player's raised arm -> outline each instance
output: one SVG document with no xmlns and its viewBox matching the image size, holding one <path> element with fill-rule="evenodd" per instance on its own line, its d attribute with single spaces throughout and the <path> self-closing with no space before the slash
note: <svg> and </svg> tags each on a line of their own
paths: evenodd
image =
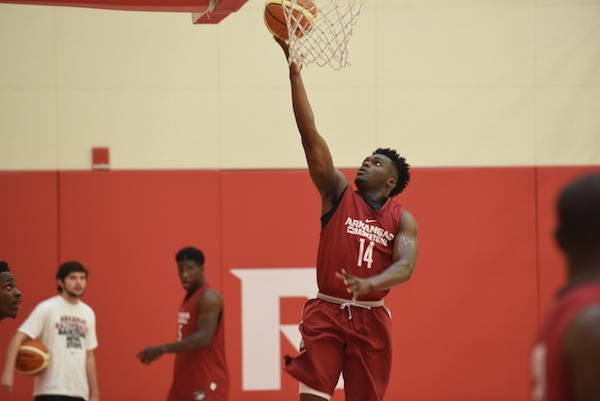
<svg viewBox="0 0 600 401">
<path fill-rule="evenodd" d="M 290 78 L 293 109 L 298 129 L 300 133 L 303 146 L 312 180 L 319 191 L 323 202 L 323 212 L 328 211 L 334 202 L 348 184 L 346 179 L 341 172 L 334 167 L 331 155 L 326 142 L 317 130 L 312 110 L 303 83 L 301 75 L 301 66 L 293 62 L 290 66 Z M 276 37 L 275 39 L 283 49 L 286 56 L 288 56 L 288 45 L 282 40 Z"/>
</svg>

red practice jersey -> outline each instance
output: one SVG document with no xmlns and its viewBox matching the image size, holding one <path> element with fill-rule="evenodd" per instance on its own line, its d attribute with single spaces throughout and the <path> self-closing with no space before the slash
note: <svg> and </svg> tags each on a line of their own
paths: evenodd
<svg viewBox="0 0 600 401">
<path fill-rule="evenodd" d="M 532 393 L 532 401 L 572 401 L 572 389 L 563 353 L 563 349 L 566 332 L 571 322 L 581 313 L 591 305 L 600 303 L 600 283 L 594 282 L 565 288 L 558 293 L 543 322 L 537 342 L 533 350 L 531 359 L 533 384 Z"/>
<path fill-rule="evenodd" d="M 375 210 L 362 198 L 358 192 L 347 188 L 343 194 L 331 219 L 322 230 L 318 252 L 317 269 L 317 280 L 320 293 L 347 299 L 349 295 L 343 281 L 336 277 L 335 272 L 339 272 L 343 268 L 350 274 L 360 277 L 368 277 L 376 275 L 385 270 L 392 262 L 394 240 L 400 225 L 403 208 L 388 198 L 386 202 L 379 210 Z M 387 294 L 388 290 L 383 291 L 374 291 L 359 298 L 361 300 L 379 300 Z"/>
<path fill-rule="evenodd" d="M 222 314 L 210 346 L 190 352 L 183 352 L 175 354 L 174 374 L 172 384 L 167 401 L 191 401 L 195 400 L 214 401 L 228 401 L 229 378 L 225 355 L 223 321 Z M 196 305 L 197 299 L 203 295 L 206 290 L 211 287 L 204 285 L 183 301 L 178 314 L 178 339 L 180 340 L 192 334 L 197 328 L 197 319 L 198 315 Z"/>
</svg>

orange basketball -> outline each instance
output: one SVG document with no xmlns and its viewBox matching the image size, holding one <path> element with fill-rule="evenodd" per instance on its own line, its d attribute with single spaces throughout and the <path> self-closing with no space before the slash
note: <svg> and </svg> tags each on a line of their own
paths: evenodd
<svg viewBox="0 0 600 401">
<path fill-rule="evenodd" d="M 312 28 L 312 24 L 317 16 L 317 6 L 310 0 L 297 0 L 297 4 L 292 5 L 291 0 L 267 0 L 264 13 L 264 18 L 266 26 L 272 34 L 284 40 L 288 40 L 288 32 L 285 15 L 283 7 L 287 7 L 287 10 L 291 10 L 291 18 L 297 21 L 295 35 L 298 38 L 303 36 L 305 32 L 309 32 Z"/>
<path fill-rule="evenodd" d="M 20 346 L 15 365 L 16 371 L 25 375 L 36 375 L 40 373 L 45 369 L 46 369 L 49 363 L 50 355 L 45 345 L 38 341 L 32 340 L 24 341 Z"/>
</svg>

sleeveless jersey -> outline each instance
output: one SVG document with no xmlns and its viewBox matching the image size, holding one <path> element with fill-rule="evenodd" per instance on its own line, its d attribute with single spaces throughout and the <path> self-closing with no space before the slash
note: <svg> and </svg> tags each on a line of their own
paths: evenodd
<svg viewBox="0 0 600 401">
<path fill-rule="evenodd" d="M 531 361 L 533 385 L 532 390 L 532 401 L 572 401 L 572 391 L 568 373 L 566 369 L 563 352 L 564 337 L 571 322 L 579 314 L 593 304 L 600 303 L 600 282 L 594 282 L 585 284 L 580 284 L 575 287 L 562 289 L 557 295 L 543 322 L 537 342 L 532 352 Z"/>
<path fill-rule="evenodd" d="M 173 380 L 167 401 L 192 401 L 196 400 L 213 401 L 228 401 L 229 378 L 225 355 L 224 344 L 223 315 L 221 315 L 210 346 L 190 352 L 175 353 L 175 359 Z M 190 335 L 197 329 L 197 314 L 196 302 L 210 287 L 206 284 L 198 289 L 188 298 L 183 300 L 178 316 L 178 341 Z"/>
<path fill-rule="evenodd" d="M 399 229 L 403 207 L 388 199 L 384 205 L 378 210 L 372 209 L 360 195 L 357 191 L 353 191 L 348 187 L 343 194 L 332 217 L 322 230 L 319 244 L 317 266 L 317 280 L 320 293 L 347 299 L 351 296 L 347 291 L 343 281 L 336 277 L 335 272 L 339 272 L 343 268 L 350 274 L 360 277 L 368 277 L 376 275 L 385 270 L 392 262 L 393 248 L 395 237 Z M 379 300 L 385 296 L 389 290 L 372 292 L 359 297 L 359 300 Z"/>
</svg>

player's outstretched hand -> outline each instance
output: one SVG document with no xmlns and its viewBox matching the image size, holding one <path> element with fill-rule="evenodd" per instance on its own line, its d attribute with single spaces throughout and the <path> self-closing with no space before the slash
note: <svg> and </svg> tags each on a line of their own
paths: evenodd
<svg viewBox="0 0 600 401">
<path fill-rule="evenodd" d="M 160 346 L 151 346 L 146 348 L 137 354 L 137 358 L 144 364 L 149 364 L 160 357 L 164 354 L 164 347 Z"/>
<path fill-rule="evenodd" d="M 354 299 L 361 295 L 367 294 L 373 290 L 371 282 L 367 279 L 360 278 L 356 276 L 350 274 L 345 271 L 345 269 L 341 269 L 341 272 L 336 272 L 336 277 L 344 281 L 348 292 L 352 294 L 353 298 Z"/>
<path fill-rule="evenodd" d="M 284 52 L 286 59 L 289 63 L 289 44 L 284 40 L 276 36 L 273 36 L 274 40 L 279 44 Z M 290 69 L 290 73 L 293 75 L 298 75 L 302 69 L 302 65 L 297 64 L 296 62 L 293 62 L 289 65 Z"/>
</svg>

